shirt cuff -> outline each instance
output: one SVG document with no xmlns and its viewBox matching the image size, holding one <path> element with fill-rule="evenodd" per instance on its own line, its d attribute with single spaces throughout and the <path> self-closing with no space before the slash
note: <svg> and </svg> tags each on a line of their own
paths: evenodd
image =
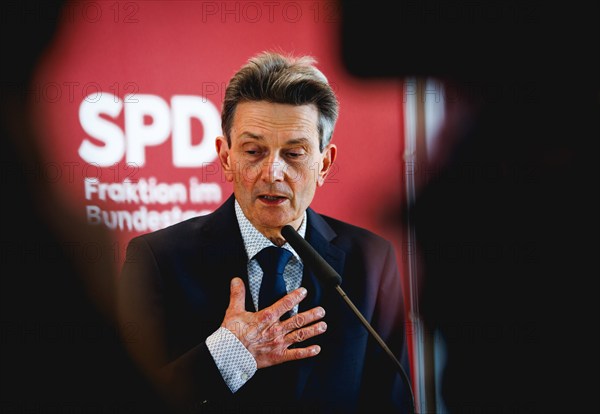
<svg viewBox="0 0 600 414">
<path fill-rule="evenodd" d="M 205 342 L 209 351 L 229 389 L 234 393 L 238 390 L 254 375 L 257 370 L 257 365 L 253 356 L 237 338 L 233 333 L 224 327 L 221 327 L 208 337 Z"/>
</svg>

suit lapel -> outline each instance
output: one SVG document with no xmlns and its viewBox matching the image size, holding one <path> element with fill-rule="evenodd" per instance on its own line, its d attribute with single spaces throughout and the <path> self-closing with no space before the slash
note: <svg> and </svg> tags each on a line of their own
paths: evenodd
<svg viewBox="0 0 600 414">
<path fill-rule="evenodd" d="M 246 287 L 246 309 L 250 310 L 254 309 L 249 287 L 249 282 L 247 270 L 247 255 L 235 213 L 234 201 L 235 199 L 233 193 L 225 203 L 213 213 L 210 219 L 203 228 L 201 238 L 204 242 L 204 248 L 203 252 L 207 262 L 214 264 L 209 267 L 215 269 L 215 283 L 217 283 L 229 292 L 229 284 L 231 279 L 236 276 L 242 278 Z"/>
<path fill-rule="evenodd" d="M 317 214 L 311 209 L 307 209 L 307 215 L 308 219 L 306 237 L 307 242 L 331 265 L 331 267 L 342 276 L 345 260 L 345 252 L 329 242 L 336 237 L 336 234 L 326 222 Z M 319 279 L 312 270 L 305 265 L 303 275 L 303 285 L 309 289 L 309 293 L 307 297 L 301 304 L 300 311 L 307 310 L 322 304 L 323 296 L 323 289 Z"/>
<path fill-rule="evenodd" d="M 345 252 L 330 243 L 336 236 L 336 234 L 323 218 L 309 208 L 307 211 L 307 226 L 306 239 L 309 243 L 331 266 L 337 272 L 342 276 L 345 260 Z M 324 290 L 318 278 L 305 264 L 303 274 L 303 286 L 307 287 L 308 293 L 307 298 L 301 302 L 299 312 L 305 311 L 317 306 L 323 306 L 326 310 L 329 296 L 336 293 L 329 289 Z M 315 358 L 308 358 L 300 365 L 298 375 L 298 383 L 296 391 L 296 396 L 300 399 L 305 388 L 307 381 L 314 366 Z M 320 339 L 319 336 L 305 341 L 299 345 L 303 347 L 308 346 L 314 343 L 318 344 Z"/>
</svg>

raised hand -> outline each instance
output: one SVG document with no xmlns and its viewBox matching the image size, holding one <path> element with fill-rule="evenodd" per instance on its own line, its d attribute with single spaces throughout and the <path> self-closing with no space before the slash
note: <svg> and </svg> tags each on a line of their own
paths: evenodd
<svg viewBox="0 0 600 414">
<path fill-rule="evenodd" d="M 301 302 L 306 296 L 306 289 L 301 287 L 289 293 L 272 305 L 257 312 L 249 312 L 245 310 L 245 287 L 243 281 L 237 277 L 231 280 L 230 302 L 221 326 L 226 328 L 234 334 L 244 345 L 253 356 L 259 369 L 283 363 L 288 361 L 306 358 L 317 355 L 321 349 L 319 345 L 313 345 L 303 348 L 298 347 L 290 348 L 291 345 L 319 335 L 326 331 L 328 325 L 323 321 L 317 322 L 325 316 L 325 310 L 319 306 L 293 316 L 286 320 L 280 322 L 279 318 L 285 313 Z"/>
</svg>

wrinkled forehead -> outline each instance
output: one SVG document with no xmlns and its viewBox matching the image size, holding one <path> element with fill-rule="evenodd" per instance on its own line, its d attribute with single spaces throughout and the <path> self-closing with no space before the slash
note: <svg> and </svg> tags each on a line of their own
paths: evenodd
<svg viewBox="0 0 600 414">
<path fill-rule="evenodd" d="M 260 101 L 254 102 L 243 102 L 238 104 L 234 116 L 232 128 L 232 137 L 242 137 L 267 138 L 273 136 L 295 138 L 315 139 L 317 143 L 319 138 L 318 117 L 318 110 L 314 104 L 300 105 L 283 104 Z"/>
</svg>

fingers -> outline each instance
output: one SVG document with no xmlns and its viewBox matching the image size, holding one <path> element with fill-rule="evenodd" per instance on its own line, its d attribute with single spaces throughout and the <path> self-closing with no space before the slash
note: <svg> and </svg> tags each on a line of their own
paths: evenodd
<svg viewBox="0 0 600 414">
<path fill-rule="evenodd" d="M 262 368 L 283 363 L 288 361 L 312 357 L 320 353 L 321 349 L 319 345 L 312 345 L 305 347 L 294 347 L 295 344 L 324 333 L 327 329 L 327 323 L 318 320 L 325 316 L 325 310 L 321 307 L 316 307 L 296 315 L 284 321 L 278 320 L 284 313 L 291 310 L 307 296 L 306 288 L 301 287 L 291 292 L 270 306 L 258 312 L 246 312 L 245 307 L 245 298 L 246 292 L 244 284 L 240 278 L 236 277 L 231 280 L 229 305 L 222 325 L 231 331 L 244 345 L 255 359 L 258 368 Z"/>
<path fill-rule="evenodd" d="M 231 281 L 230 286 L 230 294 L 229 309 L 233 311 L 240 312 L 245 310 L 245 287 L 242 279 L 238 277 L 234 277 Z"/>
<path fill-rule="evenodd" d="M 261 351 L 252 352 L 259 369 L 288 362 L 294 360 L 309 358 L 318 355 L 321 351 L 321 347 L 315 344 L 305 347 L 300 347 L 296 348 L 292 347 L 287 347 L 290 345 L 281 339 L 270 343 L 271 346 L 264 347 Z"/>
<path fill-rule="evenodd" d="M 282 300 L 254 315 L 260 315 L 259 330 L 260 334 L 253 341 L 249 341 L 248 348 L 256 360 L 258 369 L 287 362 L 293 360 L 303 359 L 315 356 L 321 352 L 320 346 L 315 344 L 303 347 L 301 343 L 306 340 L 317 336 L 327 331 L 327 323 L 319 320 L 325 316 L 325 310 L 321 307 L 316 307 L 296 315 L 284 321 L 272 320 L 268 323 L 265 318 L 274 318 L 301 301 L 304 295 L 301 291 L 293 291 L 287 301 Z M 295 343 L 301 345 L 296 348 Z"/>
<path fill-rule="evenodd" d="M 319 354 L 322 348 L 318 345 L 313 345 L 305 348 L 299 348 L 287 349 L 285 353 L 285 361 L 287 361 L 303 359 L 315 356 Z"/>
<path fill-rule="evenodd" d="M 325 310 L 320 306 L 293 316 L 286 321 L 280 322 L 279 319 L 284 313 L 290 310 L 306 297 L 306 289 L 299 288 L 284 297 L 271 306 L 260 311 L 260 323 L 261 328 L 269 332 L 269 337 L 284 336 L 291 332 L 297 331 L 295 339 L 298 339 L 288 343 L 297 342 L 316 335 L 326 330 L 326 324 L 324 323 L 310 329 L 300 330 L 325 316 Z"/>
<path fill-rule="evenodd" d="M 299 343 L 323 333 L 327 330 L 327 325 L 325 321 L 315 322 L 325 316 L 325 310 L 321 307 L 317 307 L 310 310 L 294 316 L 283 323 L 276 323 L 270 327 L 268 336 L 273 339 L 280 337 L 282 340 L 282 346 L 287 347 L 295 343 Z M 311 355 L 306 355 L 306 357 Z"/>
<path fill-rule="evenodd" d="M 322 321 L 315 324 L 290 332 L 285 338 L 288 344 L 297 343 L 301 342 L 318 335 L 324 333 L 327 329 L 327 324 Z"/>
<path fill-rule="evenodd" d="M 305 298 L 307 294 L 307 289 L 301 287 L 289 293 L 279 300 L 277 301 L 271 306 L 264 309 L 263 312 L 265 312 L 265 319 L 268 321 L 278 321 L 281 316 L 287 312 L 291 310 Z"/>
<path fill-rule="evenodd" d="M 288 347 L 294 343 L 298 343 L 321 334 L 327 330 L 327 324 L 323 321 L 298 329 L 292 331 L 284 337 L 284 345 L 286 348 L 283 354 L 283 358 L 280 362 L 303 359 L 315 356 L 319 354 L 321 350 L 320 345 L 313 345 L 301 348 Z"/>
<path fill-rule="evenodd" d="M 288 332 L 285 336 L 285 342 L 288 346 L 294 343 L 298 343 L 323 333 L 327 330 L 327 324 L 323 321 L 316 323 L 312 323 L 317 321 L 325 316 L 325 310 L 321 307 L 317 307 L 310 310 L 294 316 L 284 323 L 284 332 Z"/>
<path fill-rule="evenodd" d="M 283 323 L 284 331 L 289 332 L 299 329 L 312 323 L 324 317 L 325 315 L 325 310 L 321 307 L 316 307 L 312 309 L 293 316 Z"/>
</svg>

